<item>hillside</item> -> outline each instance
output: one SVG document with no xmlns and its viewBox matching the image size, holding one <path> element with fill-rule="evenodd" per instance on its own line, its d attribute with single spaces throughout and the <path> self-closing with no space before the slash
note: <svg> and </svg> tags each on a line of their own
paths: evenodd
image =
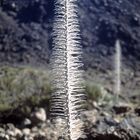
<svg viewBox="0 0 140 140">
<path fill-rule="evenodd" d="M 110 0 L 101 0 L 100 2 L 96 1 L 86 0 L 88 1 L 81 0 L 79 3 L 79 16 L 81 28 L 82 37 L 82 41 L 84 49 L 85 55 L 85 61 L 86 67 L 94 67 L 96 61 L 100 61 L 98 63 L 104 64 L 103 60 L 109 65 L 107 60 L 114 54 L 114 46 L 116 39 L 120 39 L 122 45 L 123 51 L 124 61 L 132 67 L 133 66 L 139 69 L 139 65 L 140 55 L 139 53 L 140 49 L 139 45 L 140 41 L 139 29 L 140 25 L 140 14 L 139 10 L 140 4 L 139 0 L 134 0 L 133 2 L 129 0 L 123 0 L 125 1 L 117 0 L 112 1 Z M 53 18 L 54 3 L 53 0 L 39 0 L 41 1 L 33 0 L 19 0 L 3 0 L 1 7 L 0 18 L 1 26 L 0 30 L 1 34 L 0 42 L 1 46 L 0 48 L 1 57 L 0 61 L 3 62 L 11 61 L 21 63 L 19 62 L 33 63 L 33 60 L 37 59 L 39 63 L 44 63 L 48 62 L 51 49 L 51 33 Z"/>
<path fill-rule="evenodd" d="M 85 120 L 87 130 L 88 140 L 93 139 L 110 140 L 108 139 L 119 140 L 131 140 L 133 139 L 140 140 L 140 123 L 139 119 L 140 115 L 140 47 L 140 0 L 78 0 L 79 10 L 79 20 L 81 32 L 81 41 L 83 49 L 83 59 L 85 74 L 84 72 L 86 90 L 85 91 L 88 97 L 88 111 L 82 116 Z M 21 138 L 25 139 L 29 139 L 29 136 L 35 135 L 35 140 L 44 140 L 53 138 L 57 140 L 60 134 L 55 134 L 54 127 L 45 115 L 45 122 L 41 120 L 34 121 L 32 114 L 41 113 L 37 110 L 42 110 L 48 115 L 50 95 L 52 91 L 50 73 L 50 60 L 52 52 L 52 33 L 54 13 L 54 0 L 1 0 L 0 3 L 0 94 L 0 115 L 0 140 L 4 131 L 8 136 L 7 131 L 11 130 L 9 123 L 14 124 L 14 131 L 17 127 L 21 132 Z M 121 49 L 121 93 L 119 97 L 120 106 L 116 103 L 114 85 L 115 87 L 115 57 L 116 53 L 115 48 L 115 44 L 118 39 L 120 41 Z M 24 128 L 32 132 L 24 136 Z M 27 118 L 30 124 L 22 124 Z M 13 139 L 18 139 L 16 134 Z M 60 132 L 59 127 L 56 131 Z"/>
</svg>

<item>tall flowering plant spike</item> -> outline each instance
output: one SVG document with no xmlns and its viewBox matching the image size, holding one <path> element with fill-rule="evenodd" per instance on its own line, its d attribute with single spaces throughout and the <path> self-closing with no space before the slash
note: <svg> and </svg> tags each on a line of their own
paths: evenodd
<svg viewBox="0 0 140 140">
<path fill-rule="evenodd" d="M 122 52 L 121 47 L 121 45 L 119 40 L 117 40 L 115 46 L 116 51 L 115 58 L 115 87 L 116 99 L 116 103 L 118 103 L 120 92 L 121 94 L 121 68 L 122 66 L 121 61 L 122 57 L 121 59 L 122 55 L 121 52 L 122 54 L 121 50 Z"/>
<path fill-rule="evenodd" d="M 83 82 L 83 71 L 82 69 L 83 65 L 81 60 L 82 58 L 82 51 L 80 34 L 78 17 L 77 13 L 78 9 L 77 7 L 76 0 L 56 0 L 55 3 L 55 14 L 53 32 L 53 47 L 54 45 L 51 62 L 52 66 L 52 73 L 54 77 L 53 79 L 54 91 L 51 96 L 51 111 L 50 109 L 51 116 L 55 121 L 59 118 L 63 119 L 66 125 L 68 135 L 71 140 L 76 140 L 83 132 L 82 130 L 83 124 L 80 118 L 80 113 L 84 110 L 85 98 Z"/>
</svg>

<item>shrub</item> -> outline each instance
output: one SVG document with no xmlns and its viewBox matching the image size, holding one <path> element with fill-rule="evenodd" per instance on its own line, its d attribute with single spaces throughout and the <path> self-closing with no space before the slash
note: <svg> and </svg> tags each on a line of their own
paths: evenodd
<svg viewBox="0 0 140 140">
<path fill-rule="evenodd" d="M 98 85 L 87 83 L 86 86 L 86 91 L 88 98 L 95 101 L 100 101 L 98 100 L 102 98 L 102 96 L 101 89 L 99 85 Z"/>
<path fill-rule="evenodd" d="M 114 98 L 108 93 L 107 92 L 101 85 L 98 85 L 91 82 L 92 83 L 87 82 L 86 85 L 86 93 L 89 100 L 95 101 L 100 104 L 108 104 L 112 102 L 112 98 Z"/>
<path fill-rule="evenodd" d="M 5 67 L 1 67 L 0 70 L 0 111 L 3 110 L 3 111 L 12 107 L 16 107 L 24 102 L 28 101 L 27 100 L 33 104 L 35 104 L 39 103 L 42 99 L 47 98 L 49 98 L 49 95 L 51 91 L 51 88 L 49 83 L 48 76 L 46 71 L 40 69 L 36 69 L 29 67 L 20 68 L 18 67 L 11 67 L 7 66 Z"/>
</svg>

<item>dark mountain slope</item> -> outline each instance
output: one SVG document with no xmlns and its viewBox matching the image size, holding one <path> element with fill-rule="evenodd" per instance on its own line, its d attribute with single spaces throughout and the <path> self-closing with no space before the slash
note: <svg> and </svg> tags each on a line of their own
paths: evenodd
<svg viewBox="0 0 140 140">
<path fill-rule="evenodd" d="M 99 0 L 79 0 L 79 13 L 81 29 L 84 51 L 84 61 L 86 68 L 89 67 L 95 68 L 99 67 L 103 69 L 113 68 L 110 62 L 114 54 L 114 44 L 117 39 L 121 40 L 122 47 L 123 53 L 123 59 L 124 63 L 128 65 L 134 69 L 139 69 L 140 55 L 140 17 L 140 13 L 139 9 L 140 5 L 140 0 L 132 0 Z M 51 29 L 53 20 L 54 0 L 4 0 L 1 4 L 0 19 L 0 35 L 1 33 L 0 42 L 0 62 L 25 63 L 37 63 L 43 64 L 48 62 L 50 53 L 51 43 Z"/>
</svg>

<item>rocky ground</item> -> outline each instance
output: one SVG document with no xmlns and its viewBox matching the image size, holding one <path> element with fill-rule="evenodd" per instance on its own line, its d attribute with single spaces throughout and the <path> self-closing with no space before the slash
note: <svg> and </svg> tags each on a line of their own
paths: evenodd
<svg viewBox="0 0 140 140">
<path fill-rule="evenodd" d="M 140 121 L 139 116 L 140 118 L 140 108 L 138 107 L 133 108 L 128 104 L 123 104 L 115 106 L 109 107 L 103 107 L 103 105 L 99 105 L 95 102 L 93 102 L 94 109 L 87 111 L 83 112 L 82 119 L 84 122 L 85 128 L 84 132 L 85 136 L 78 139 L 80 140 L 112 140 L 110 139 L 117 140 L 140 140 L 140 124 L 139 126 Z M 23 120 L 19 123 L 8 123 L 0 126 L 0 139 L 3 140 L 54 140 L 63 139 L 67 139 L 61 135 L 62 131 L 60 127 L 58 126 L 53 125 L 47 115 L 45 108 L 36 108 L 30 115 L 28 118 L 23 118 Z"/>
<path fill-rule="evenodd" d="M 92 139 L 99 140 L 140 140 L 140 74 L 140 10 L 139 12 L 140 4 L 139 0 L 95 0 L 78 0 L 79 8 L 79 17 L 84 55 L 83 61 L 85 66 L 85 80 L 92 85 L 102 87 L 103 92 L 94 92 L 92 96 L 92 100 L 88 99 L 88 111 L 84 112 L 83 118 L 85 123 L 85 130 L 88 140 Z M 36 70 L 38 66 L 43 69 L 49 69 L 49 63 L 52 47 L 52 27 L 54 12 L 54 0 L 0 0 L 0 65 L 5 66 L 5 65 L 24 66 L 29 66 Z M 51 122 L 48 113 L 48 103 L 46 108 L 41 104 L 31 108 L 30 115 L 19 115 L 19 110 L 18 112 L 11 110 L 7 112 L 1 112 L 0 115 L 0 140 L 12 140 L 16 139 L 23 140 L 48 140 L 62 139 L 57 127 L 56 129 Z M 118 102 L 115 102 L 114 89 L 114 66 L 115 44 L 116 40 L 120 40 L 122 51 L 122 72 L 121 76 L 122 90 Z M 36 80 L 32 79 L 31 81 L 31 85 L 35 85 Z M 21 72 L 16 78 L 20 78 Z M 32 77 L 32 71 L 28 77 Z M 10 93 L 8 87 L 7 93 Z M 11 76 L 7 81 L 11 80 Z M 15 76 L 16 71 L 14 73 Z"/>
</svg>

